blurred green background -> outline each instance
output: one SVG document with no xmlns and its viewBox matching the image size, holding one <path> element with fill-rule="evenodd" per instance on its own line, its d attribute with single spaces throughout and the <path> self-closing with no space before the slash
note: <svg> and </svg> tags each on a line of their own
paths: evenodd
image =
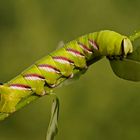
<svg viewBox="0 0 140 140">
<path fill-rule="evenodd" d="M 62 40 L 65 42 L 72 40 L 81 35 L 104 29 L 114 30 L 127 35 L 131 34 L 136 30 L 140 29 L 140 0 L 63 0 L 59 1 L 53 0 L 1 0 L 0 3 L 0 81 L 5 82 L 14 77 L 37 60 L 47 54 L 56 49 L 57 44 Z M 135 83 L 120 79 L 114 75 L 107 60 L 103 59 L 90 67 L 86 74 L 82 76 L 79 80 L 72 84 L 55 90 L 60 99 L 61 107 L 60 107 L 59 130 L 56 140 L 136 140 L 140 139 L 140 83 Z M 52 98 L 46 96 L 41 98 L 14 114 L 4 121 L 0 123 L 0 140 L 45 140 L 46 131 L 49 121 Z"/>
</svg>

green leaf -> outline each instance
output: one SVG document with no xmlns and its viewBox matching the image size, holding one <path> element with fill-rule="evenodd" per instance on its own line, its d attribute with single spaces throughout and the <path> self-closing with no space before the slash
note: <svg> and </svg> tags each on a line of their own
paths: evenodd
<svg viewBox="0 0 140 140">
<path fill-rule="evenodd" d="M 51 113 L 51 117 L 48 129 L 47 133 L 46 140 L 54 140 L 54 138 L 58 131 L 58 123 L 59 109 L 59 100 L 55 95 L 55 99 L 53 101 Z"/>
<path fill-rule="evenodd" d="M 133 48 L 135 49 L 133 53 L 129 55 L 125 58 L 122 60 L 110 60 L 110 62 L 113 72 L 119 77 L 127 80 L 134 81 L 140 81 L 140 46 L 138 47 Z"/>
</svg>

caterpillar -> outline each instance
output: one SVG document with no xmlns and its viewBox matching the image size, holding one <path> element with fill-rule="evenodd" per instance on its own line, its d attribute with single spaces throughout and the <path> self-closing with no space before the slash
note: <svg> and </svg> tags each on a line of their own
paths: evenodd
<svg viewBox="0 0 140 140">
<path fill-rule="evenodd" d="M 73 79 L 76 75 L 82 75 L 88 68 L 91 64 L 97 61 L 106 56 L 110 59 L 116 57 L 122 58 L 133 51 L 133 47 L 131 42 L 129 38 L 116 32 L 108 30 L 105 30 L 97 32 L 91 33 L 80 37 L 75 40 L 69 42 L 62 47 L 46 56 L 35 63 L 15 78 L 1 85 L 0 86 L 0 113 L 5 113 L 10 114 L 16 111 L 16 107 L 22 100 L 31 95 L 35 93 L 36 95 L 41 96 L 48 94 L 52 92 L 54 88 L 58 87 L 60 84 L 69 79 Z"/>
</svg>

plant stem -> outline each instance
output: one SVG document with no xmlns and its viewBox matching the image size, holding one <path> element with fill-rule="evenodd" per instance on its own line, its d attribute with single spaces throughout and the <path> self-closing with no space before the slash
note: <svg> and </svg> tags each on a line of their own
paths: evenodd
<svg viewBox="0 0 140 140">
<path fill-rule="evenodd" d="M 134 34 L 130 36 L 129 37 L 129 38 L 132 42 L 139 38 L 140 38 L 140 31 L 138 32 L 137 32 Z"/>
<path fill-rule="evenodd" d="M 34 101 L 34 100 L 39 98 L 40 97 L 36 95 L 32 95 L 28 97 L 23 100 L 17 104 L 16 109 L 16 111 L 22 108 L 27 105 L 31 102 Z M 4 120 L 6 118 L 13 113 L 7 113 L 1 112 L 0 115 L 0 121 Z"/>
</svg>

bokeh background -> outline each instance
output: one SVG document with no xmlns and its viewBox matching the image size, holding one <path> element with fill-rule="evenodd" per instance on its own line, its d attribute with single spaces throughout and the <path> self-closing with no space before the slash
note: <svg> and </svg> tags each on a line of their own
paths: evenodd
<svg viewBox="0 0 140 140">
<path fill-rule="evenodd" d="M 136 30 L 140 29 L 140 0 L 59 0 L 5 0 L 0 2 L 0 81 L 5 82 L 14 77 L 37 60 L 47 54 L 56 49 L 59 42 L 63 40 L 65 42 L 72 40 L 81 35 L 104 29 L 114 30 L 127 35 L 131 34 Z M 60 107 L 59 130 L 56 140 L 136 140 L 140 139 L 140 83 L 131 82 L 120 79 L 114 75 L 107 60 L 103 59 L 90 67 L 88 71 L 77 81 L 72 84 L 55 90 L 60 99 L 61 106 Z M 46 130 L 49 122 L 52 99 L 53 98 L 45 96 L 32 103 L 16 113 L 4 121 L 0 123 L 0 140 L 45 140 Z"/>
</svg>

